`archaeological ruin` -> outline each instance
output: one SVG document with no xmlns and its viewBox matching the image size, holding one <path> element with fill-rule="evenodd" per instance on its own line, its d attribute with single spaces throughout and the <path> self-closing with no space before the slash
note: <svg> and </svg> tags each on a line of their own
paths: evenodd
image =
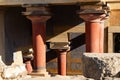
<svg viewBox="0 0 120 80">
<path fill-rule="evenodd" d="M 120 64 L 120 0 L 0 0 L 0 58 L 0 80 L 45 80 L 41 78 L 47 78 L 56 77 L 51 80 L 56 80 L 57 77 L 66 77 L 73 78 L 68 80 L 120 80 L 120 68 L 119 70 Z M 33 78 L 39 77 L 39 79 L 35 79 Z M 71 76 L 78 76 L 75 78 Z"/>
</svg>

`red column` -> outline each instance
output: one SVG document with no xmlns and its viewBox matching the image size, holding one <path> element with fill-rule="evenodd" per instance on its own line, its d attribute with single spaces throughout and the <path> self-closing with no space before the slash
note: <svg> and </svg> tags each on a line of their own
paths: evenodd
<svg viewBox="0 0 120 80">
<path fill-rule="evenodd" d="M 87 14 L 81 14 L 80 17 L 85 20 L 85 25 L 86 23 L 85 27 L 86 35 L 86 52 L 99 53 L 103 53 L 103 49 L 105 48 L 103 48 L 104 40 L 104 27 L 103 23 L 101 24 L 102 21 L 106 15 L 104 14 L 94 14 L 96 13 L 90 14 L 91 13 Z"/>
<path fill-rule="evenodd" d="M 23 15 L 26 15 L 28 19 L 30 19 L 32 23 L 32 38 L 33 42 L 32 46 L 33 45 L 34 58 L 33 62 L 34 60 L 34 72 L 36 72 L 31 74 L 31 75 L 42 76 L 48 76 L 48 73 L 46 71 L 46 43 L 45 45 L 46 41 L 46 23 L 47 21 L 50 17 L 51 13 L 48 11 L 51 10 L 47 7 L 50 7 L 46 4 L 26 4 L 22 6 L 26 8 L 26 12 L 23 12 Z"/>
<path fill-rule="evenodd" d="M 26 67 L 28 74 L 32 73 L 33 69 L 32 68 L 31 61 L 30 60 L 25 62 L 26 66 Z"/>
<path fill-rule="evenodd" d="M 64 76 L 66 76 L 66 58 L 67 50 L 60 50 L 62 51 L 58 51 L 58 74 Z"/>
<path fill-rule="evenodd" d="M 98 54 L 99 50 L 99 43 L 100 37 L 99 33 L 100 27 L 100 23 L 94 22 L 86 22 L 86 28 L 85 26 L 86 30 L 86 49 L 87 47 L 86 51 L 89 52 L 97 52 Z"/>
<path fill-rule="evenodd" d="M 100 21 L 102 22 L 99 24 L 101 24 L 100 31 L 100 43 L 99 41 L 100 50 L 99 48 L 100 53 L 104 53 L 104 21 Z"/>
<path fill-rule="evenodd" d="M 35 71 L 40 72 L 38 73 L 42 73 L 46 72 L 46 48 L 45 44 L 46 38 L 45 40 L 46 36 L 46 21 L 51 17 L 49 16 L 35 16 L 31 15 L 26 17 L 32 21 L 32 29 L 33 43 L 34 57 L 34 63 Z"/>
</svg>

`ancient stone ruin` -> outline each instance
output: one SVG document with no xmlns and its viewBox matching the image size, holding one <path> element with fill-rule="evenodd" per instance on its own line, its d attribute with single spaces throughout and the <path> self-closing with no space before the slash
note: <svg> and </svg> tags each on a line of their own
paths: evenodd
<svg viewBox="0 0 120 80">
<path fill-rule="evenodd" d="M 117 78 L 120 79 L 120 54 L 114 53 L 109 54 L 109 53 L 100 54 L 96 53 L 90 53 L 92 54 L 88 53 L 84 53 L 86 54 L 83 54 L 82 61 L 82 65 L 83 75 L 88 78 L 92 78 L 96 80 L 116 80 Z"/>
<path fill-rule="evenodd" d="M 27 77 L 27 71 L 25 67 L 25 64 L 23 64 L 22 56 L 21 51 L 17 51 L 19 52 L 14 53 L 14 62 L 10 65 L 8 66 L 5 64 L 4 63 L 2 60 L 1 55 L 0 58 L 0 80 L 18 80 L 22 78 Z"/>
<path fill-rule="evenodd" d="M 78 76 L 68 76 L 64 77 L 66 76 L 62 76 L 46 77 L 39 77 L 41 76 L 37 77 L 31 78 L 32 77 L 27 75 L 27 71 L 25 67 L 25 64 L 23 64 L 21 52 L 19 51 L 15 53 L 14 54 L 14 60 L 13 64 L 12 64 L 9 66 L 5 65 L 0 56 L 0 80 L 29 80 L 27 79 L 35 80 L 33 79 L 40 80 L 46 80 L 50 79 L 54 80 L 59 79 L 64 79 L 73 80 L 71 79 L 76 80 L 76 79 L 89 80 L 119 80 L 120 78 L 120 54 L 114 53 L 109 54 L 109 53 L 100 54 L 96 53 L 84 53 L 82 57 L 82 67 L 83 77 L 82 75 Z M 19 61 L 17 60 L 19 59 Z M 19 58 L 18 57 L 19 55 Z"/>
</svg>

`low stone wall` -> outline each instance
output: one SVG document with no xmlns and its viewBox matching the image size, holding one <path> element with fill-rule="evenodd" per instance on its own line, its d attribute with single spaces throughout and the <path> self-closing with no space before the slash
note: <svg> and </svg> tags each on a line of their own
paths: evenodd
<svg viewBox="0 0 120 80">
<path fill-rule="evenodd" d="M 101 80 L 99 79 L 103 80 L 107 80 L 108 79 L 113 80 L 113 78 L 119 78 L 120 80 L 119 76 L 120 78 L 120 54 L 118 53 L 102 53 L 104 54 L 96 53 L 84 53 L 82 59 L 82 65 L 83 71 L 82 69 L 83 74 L 85 77 L 92 78 L 96 80 Z"/>
</svg>

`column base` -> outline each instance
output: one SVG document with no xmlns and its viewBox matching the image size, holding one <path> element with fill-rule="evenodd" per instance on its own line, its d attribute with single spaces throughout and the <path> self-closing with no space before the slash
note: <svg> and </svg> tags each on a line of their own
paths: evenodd
<svg viewBox="0 0 120 80">
<path fill-rule="evenodd" d="M 31 73 L 27 75 L 35 76 L 39 76 L 50 77 L 50 74 L 45 70 L 40 70 L 36 71 L 34 71 Z"/>
<path fill-rule="evenodd" d="M 27 75 L 35 76 L 39 76 L 50 77 L 51 75 L 47 73 L 49 72 L 40 73 L 42 72 L 33 72 Z"/>
</svg>

